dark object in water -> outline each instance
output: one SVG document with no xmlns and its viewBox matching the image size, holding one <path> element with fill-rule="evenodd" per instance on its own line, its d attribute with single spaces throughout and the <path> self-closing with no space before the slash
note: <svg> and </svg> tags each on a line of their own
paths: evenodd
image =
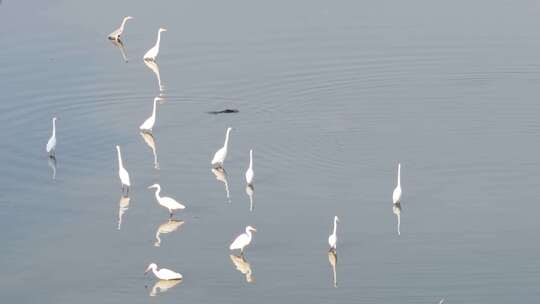
<svg viewBox="0 0 540 304">
<path fill-rule="evenodd" d="M 213 114 L 219 114 L 232 113 L 236 113 L 240 112 L 236 109 L 224 109 L 226 110 L 216 111 L 210 111 L 206 113 Z"/>
</svg>

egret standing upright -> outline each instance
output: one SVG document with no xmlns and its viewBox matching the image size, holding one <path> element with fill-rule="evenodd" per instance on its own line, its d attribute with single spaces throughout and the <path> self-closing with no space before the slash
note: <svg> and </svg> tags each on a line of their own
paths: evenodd
<svg viewBox="0 0 540 304">
<path fill-rule="evenodd" d="M 57 118 L 53 116 L 52 121 L 52 126 L 53 126 L 52 130 L 52 134 L 50 138 L 47 143 L 46 148 L 46 152 L 50 154 L 48 155 L 53 158 L 55 157 L 56 142 L 56 122 Z"/>
<path fill-rule="evenodd" d="M 252 185 L 254 175 L 253 166 L 253 151 L 254 150 L 250 149 L 250 158 L 249 167 L 246 172 L 245 175 L 247 185 Z"/>
<path fill-rule="evenodd" d="M 159 55 L 160 44 L 160 40 L 161 32 L 164 32 L 168 30 L 164 28 L 159 28 L 158 33 L 156 44 L 150 49 L 147 52 L 144 56 L 144 60 L 155 61 L 156 61 L 157 57 L 158 53 Z"/>
<path fill-rule="evenodd" d="M 160 97 L 155 97 L 154 99 L 153 106 L 153 110 L 151 116 L 146 119 L 140 126 L 140 130 L 145 131 L 152 131 L 154 125 L 156 120 L 156 113 L 157 101 L 162 100 Z"/>
<path fill-rule="evenodd" d="M 121 182 L 122 188 L 122 193 L 124 193 L 124 186 L 126 189 L 126 197 L 129 193 L 130 183 L 130 179 L 128 171 L 124 168 L 122 160 L 121 152 L 120 147 L 121 146 L 117 145 L 116 146 L 118 157 L 119 177 Z"/>
<path fill-rule="evenodd" d="M 120 27 L 111 33 L 109 34 L 108 39 L 113 40 L 119 40 L 122 33 L 123 33 L 124 27 L 128 19 L 129 20 L 134 18 L 130 16 L 128 16 L 123 19 L 123 20 Z"/>
<path fill-rule="evenodd" d="M 236 237 L 235 239 L 231 244 L 229 248 L 231 250 L 240 249 L 240 250 L 243 255 L 243 252 L 244 248 L 250 244 L 252 239 L 252 231 L 254 232 L 258 231 L 253 227 L 248 225 L 245 229 L 245 233 L 243 233 Z"/>
<path fill-rule="evenodd" d="M 402 191 L 400 183 L 400 163 L 398 163 L 398 170 L 397 185 L 394 190 L 393 193 L 393 204 L 396 204 L 400 202 L 401 200 L 402 195 Z"/>
<path fill-rule="evenodd" d="M 213 167 L 219 168 L 223 168 L 223 163 L 227 155 L 228 149 L 229 134 L 232 129 L 231 127 L 228 127 L 226 132 L 226 136 L 224 144 L 224 146 L 217 151 L 214 156 L 211 163 Z"/>
<path fill-rule="evenodd" d="M 338 216 L 335 216 L 334 219 L 333 229 L 333 233 L 329 236 L 328 241 L 328 242 L 330 246 L 330 251 L 335 251 L 337 247 L 337 223 L 339 220 Z"/>
<path fill-rule="evenodd" d="M 173 211 L 176 210 L 180 210 L 185 209 L 185 206 L 174 199 L 170 197 L 162 197 L 160 196 L 161 186 L 158 184 L 154 184 L 148 187 L 148 189 L 150 189 L 154 188 L 155 190 L 155 197 L 159 204 L 169 210 L 170 216 L 172 219 Z"/>
</svg>

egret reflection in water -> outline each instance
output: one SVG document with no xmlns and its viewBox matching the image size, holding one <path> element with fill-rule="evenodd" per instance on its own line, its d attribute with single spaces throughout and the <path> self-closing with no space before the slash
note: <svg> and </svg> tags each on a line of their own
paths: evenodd
<svg viewBox="0 0 540 304">
<path fill-rule="evenodd" d="M 130 200 L 130 198 L 131 197 L 122 195 L 120 198 L 118 206 L 118 222 L 117 229 L 119 230 L 121 229 L 122 221 L 123 217 L 125 213 L 129 208 Z"/>
<path fill-rule="evenodd" d="M 252 271 L 250 263 L 246 260 L 245 256 L 243 255 L 237 256 L 232 254 L 231 253 L 230 258 L 232 262 L 238 271 L 245 275 L 245 279 L 247 283 L 252 283 L 254 282 L 254 278 L 252 276 Z"/>
<path fill-rule="evenodd" d="M 57 165 L 57 161 L 55 156 L 51 156 L 49 157 L 48 158 L 48 166 L 51 168 L 52 172 L 52 179 L 55 180 L 56 176 Z"/>
<path fill-rule="evenodd" d="M 108 40 L 119 49 L 122 57 L 125 63 L 126 62 L 127 64 L 128 60 L 127 55 L 125 47 L 123 43 L 120 39 L 116 40 Z"/>
<path fill-rule="evenodd" d="M 247 184 L 245 189 L 246 193 L 249 197 L 250 201 L 250 211 L 251 213 L 254 209 L 254 202 L 253 197 L 254 193 L 254 189 L 253 185 L 249 184 Z"/>
<path fill-rule="evenodd" d="M 144 131 L 141 131 L 140 134 L 143 139 L 148 146 L 152 151 L 154 158 L 154 168 L 159 170 L 159 164 L 157 156 L 156 145 L 155 137 L 154 137 L 152 133 Z"/>
<path fill-rule="evenodd" d="M 184 224 L 184 221 L 178 220 L 169 219 L 168 221 L 160 225 L 156 231 L 155 235 L 156 241 L 153 246 L 159 247 L 161 244 L 161 240 L 160 235 L 163 234 L 167 234 L 175 231 Z"/>
<path fill-rule="evenodd" d="M 151 296 L 155 296 L 159 294 L 159 293 L 163 293 L 177 285 L 181 283 L 182 279 L 178 280 L 160 280 L 155 283 L 151 290 L 149 294 Z"/>
<path fill-rule="evenodd" d="M 337 273 L 336 269 L 337 263 L 337 252 L 334 250 L 332 250 L 328 252 L 328 256 L 329 262 L 332 268 L 333 274 L 333 285 L 336 289 L 337 287 Z"/>
<path fill-rule="evenodd" d="M 214 175 L 215 175 L 216 179 L 224 183 L 225 187 L 226 195 L 228 202 L 231 203 L 229 188 L 228 176 L 227 173 L 224 168 L 216 169 L 217 168 L 212 168 L 211 170 Z"/>
<path fill-rule="evenodd" d="M 144 60 L 145 65 L 151 70 L 152 70 L 155 75 L 158 82 L 159 91 L 162 92 L 163 92 L 165 88 L 161 81 L 159 65 L 158 66 L 157 62 L 148 60 Z"/>
<path fill-rule="evenodd" d="M 400 222 L 401 210 L 401 203 L 397 202 L 399 203 L 393 204 L 393 212 L 396 216 L 397 220 L 397 230 L 399 236 L 400 234 L 400 226 L 401 220 Z"/>
</svg>

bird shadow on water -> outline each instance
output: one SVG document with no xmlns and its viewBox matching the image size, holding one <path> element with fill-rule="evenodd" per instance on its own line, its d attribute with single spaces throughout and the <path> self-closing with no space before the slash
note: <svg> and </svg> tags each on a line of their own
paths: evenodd
<svg viewBox="0 0 540 304">
<path fill-rule="evenodd" d="M 393 204 L 392 210 L 395 215 L 396 215 L 397 223 L 397 231 L 398 235 L 401 235 L 401 228 L 400 230 L 401 222 L 401 210 L 402 210 L 400 201 L 399 203 L 398 201 L 397 203 Z"/>
<path fill-rule="evenodd" d="M 144 60 L 145 65 L 155 74 L 158 83 L 158 87 L 161 95 L 165 90 L 165 86 L 162 83 L 160 75 L 160 71 L 159 66 L 156 61 Z"/>
<path fill-rule="evenodd" d="M 336 270 L 338 258 L 336 249 L 331 249 L 330 251 L 329 249 L 328 256 L 329 262 L 332 268 L 333 276 L 333 287 L 337 288 L 337 270 Z"/>
<path fill-rule="evenodd" d="M 166 292 L 172 288 L 179 284 L 184 280 L 181 279 L 179 280 L 159 280 L 154 284 L 149 293 L 149 296 L 153 297 Z M 145 288 L 148 289 L 148 285 L 145 285 Z"/>
<path fill-rule="evenodd" d="M 215 176 L 217 180 L 223 182 L 225 187 L 226 197 L 229 203 L 231 203 L 230 193 L 229 188 L 228 176 L 226 170 L 223 168 L 212 168 L 211 170 L 212 172 Z"/>
<path fill-rule="evenodd" d="M 150 132 L 146 131 L 141 131 L 140 134 L 143 139 L 148 146 L 152 151 L 154 158 L 154 168 L 159 171 L 159 164 L 157 155 L 156 142 L 154 135 Z"/>
<path fill-rule="evenodd" d="M 250 202 L 250 212 L 253 212 L 254 208 L 254 189 L 253 185 L 247 184 L 245 190 L 247 195 L 248 195 Z"/>
<path fill-rule="evenodd" d="M 125 63 L 126 63 L 129 61 L 127 55 L 126 49 L 122 40 L 118 39 L 119 40 L 109 40 L 110 42 L 118 48 Z"/>
<path fill-rule="evenodd" d="M 48 157 L 48 165 L 51 169 L 52 173 L 52 180 L 56 180 L 57 162 L 57 160 L 55 156 L 52 155 Z"/>
<path fill-rule="evenodd" d="M 169 219 L 169 220 L 162 224 L 158 226 L 158 227 L 155 234 L 156 241 L 154 242 L 154 246 L 156 247 L 160 247 L 162 241 L 160 237 L 161 234 L 168 234 L 173 232 L 179 229 L 184 223 L 184 221 L 180 220 L 173 219 Z"/>
<path fill-rule="evenodd" d="M 129 208 L 130 200 L 130 198 L 131 197 L 122 195 L 120 198 L 118 205 L 118 217 L 117 230 L 121 230 L 121 228 L 123 217 L 125 213 Z"/>
<path fill-rule="evenodd" d="M 255 281 L 253 276 L 252 275 L 252 270 L 251 265 L 247 260 L 244 255 L 239 255 L 239 256 L 232 254 L 231 253 L 230 258 L 233 264 L 238 271 L 245 275 L 245 279 L 247 283 L 254 283 Z"/>
</svg>

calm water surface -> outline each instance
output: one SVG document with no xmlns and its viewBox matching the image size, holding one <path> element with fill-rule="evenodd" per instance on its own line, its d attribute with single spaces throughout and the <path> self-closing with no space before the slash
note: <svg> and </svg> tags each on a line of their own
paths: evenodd
<svg viewBox="0 0 540 304">
<path fill-rule="evenodd" d="M 152 6 L 134 1 L 3 1 L 0 5 L 0 80 L 2 91 L 0 118 L 3 124 L 0 185 L 0 297 L 4 303 L 146 303 L 156 281 L 142 272 L 151 261 L 181 272 L 186 279 L 151 300 L 164 303 L 437 303 L 443 297 L 450 303 L 532 303 L 540 301 L 539 187 L 540 181 L 540 102 L 540 5 L 535 1 L 337 1 L 157 1 Z M 156 182 L 162 184 L 164 193 L 184 201 L 188 208 L 174 217 L 185 222 L 177 230 L 160 236 L 161 246 L 154 247 L 156 230 L 169 219 L 146 187 Z M 232 262 L 227 244 L 249 223 L 259 229 L 245 257 L 250 266 L 250 284 Z M 232 126 L 229 156 L 226 162 L 230 203 L 223 184 L 210 170 L 210 158 L 222 144 L 227 126 Z M 121 144 L 133 186 L 129 201 L 121 199 L 114 145 Z M 340 216 L 336 289 L 333 285 L 332 272 L 327 253 L 327 237 L 335 214 Z M 142 62 L 142 55 L 154 44 L 158 27 L 165 26 L 159 58 L 160 88 L 155 73 Z M 243 184 L 249 149 L 254 148 L 256 178 L 253 213 Z M 138 126 L 151 112 L 153 97 L 163 95 L 153 139 L 139 135 Z M 391 202 L 398 160 L 402 163 L 401 235 L 397 235 L 397 221 Z M 44 149 L 54 115 L 58 115 L 56 179 Z M 126 15 L 132 15 L 123 36 L 127 63 L 118 48 L 105 38 Z M 212 115 L 205 112 L 228 108 L 239 109 L 238 114 Z M 160 170 L 155 169 L 153 150 L 147 145 L 153 141 Z M 247 272 L 242 260 L 239 268 Z"/>
</svg>

